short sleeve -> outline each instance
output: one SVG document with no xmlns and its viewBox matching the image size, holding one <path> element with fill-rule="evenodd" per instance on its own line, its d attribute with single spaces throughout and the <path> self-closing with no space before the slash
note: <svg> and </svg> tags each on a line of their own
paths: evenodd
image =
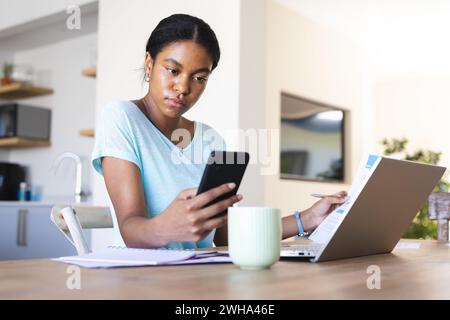
<svg viewBox="0 0 450 320">
<path fill-rule="evenodd" d="M 114 102 L 107 105 L 103 110 L 101 114 L 101 117 L 97 124 L 95 145 L 92 154 L 92 164 L 94 168 L 99 174 L 103 175 L 101 159 L 108 156 L 113 157 L 132 162 L 141 170 L 141 164 L 139 160 L 137 147 L 128 110 L 123 102 Z"/>
</svg>

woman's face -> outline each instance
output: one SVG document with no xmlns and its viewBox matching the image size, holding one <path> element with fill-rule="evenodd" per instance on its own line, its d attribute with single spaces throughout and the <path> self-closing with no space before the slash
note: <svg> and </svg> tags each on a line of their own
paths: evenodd
<svg viewBox="0 0 450 320">
<path fill-rule="evenodd" d="M 211 72 L 212 62 L 210 57 L 206 48 L 192 41 L 183 41 L 175 42 L 164 47 L 157 55 L 154 62 L 148 53 L 146 55 L 146 64 L 147 72 L 150 76 L 149 84 L 149 93 L 159 112 L 168 117 L 173 118 L 179 117 L 191 108 L 200 97 L 204 90 L 209 76 Z"/>
</svg>

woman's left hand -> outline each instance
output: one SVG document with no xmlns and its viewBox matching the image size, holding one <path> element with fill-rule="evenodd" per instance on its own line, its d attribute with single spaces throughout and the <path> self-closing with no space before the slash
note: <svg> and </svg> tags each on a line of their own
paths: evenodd
<svg viewBox="0 0 450 320">
<path fill-rule="evenodd" d="M 307 210 L 303 211 L 302 216 L 302 223 L 304 227 L 305 231 L 311 231 L 315 229 L 326 217 L 330 213 L 343 203 L 348 199 L 347 192 L 341 191 L 331 196 L 323 198 L 317 202 Z"/>
</svg>

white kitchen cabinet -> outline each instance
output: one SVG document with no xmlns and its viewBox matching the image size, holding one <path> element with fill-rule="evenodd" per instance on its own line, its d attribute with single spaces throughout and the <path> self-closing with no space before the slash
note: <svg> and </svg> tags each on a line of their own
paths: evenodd
<svg viewBox="0 0 450 320">
<path fill-rule="evenodd" d="M 72 244 L 67 240 L 50 220 L 51 206 L 0 206 L 0 260 L 26 259 L 47 258 L 51 258 L 70 255 L 76 255 L 76 251 Z M 90 230 L 83 231 L 89 244 L 91 237 Z"/>
</svg>

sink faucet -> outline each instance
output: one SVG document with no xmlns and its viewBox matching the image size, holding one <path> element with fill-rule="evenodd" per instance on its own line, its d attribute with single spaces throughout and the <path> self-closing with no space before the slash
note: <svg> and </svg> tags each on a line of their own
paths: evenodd
<svg viewBox="0 0 450 320">
<path fill-rule="evenodd" d="M 66 152 L 62 154 L 54 161 L 54 162 L 52 167 L 55 173 L 58 168 L 63 160 L 67 158 L 72 159 L 76 162 L 76 174 L 75 195 L 75 202 L 80 204 L 82 197 L 86 195 L 82 190 L 82 165 L 81 158 L 77 155 L 71 152 Z"/>
</svg>

